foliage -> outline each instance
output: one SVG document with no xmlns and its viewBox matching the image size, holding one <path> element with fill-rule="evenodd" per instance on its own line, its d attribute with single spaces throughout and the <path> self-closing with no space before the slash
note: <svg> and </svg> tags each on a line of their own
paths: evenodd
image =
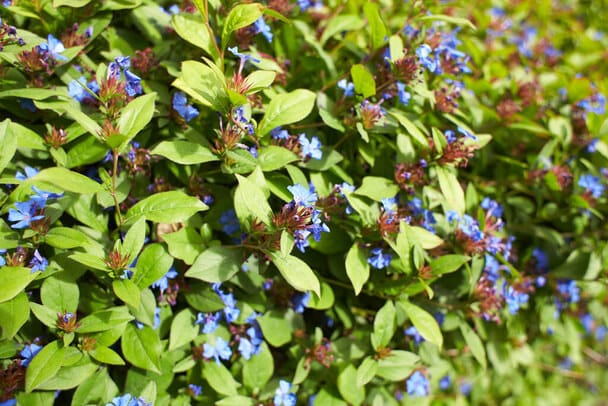
<svg viewBox="0 0 608 406">
<path fill-rule="evenodd" d="M 151 0 L 5 0 L 0 7 L 0 198 L 0 405 L 95 404 L 341 405 L 454 404 L 536 404 L 589 403 L 607 396 L 606 291 L 608 122 L 605 108 L 607 39 L 598 28 L 605 20 L 606 2 L 504 2 L 504 9 L 488 1 L 468 2 L 328 0 L 272 0 L 256 2 L 185 0 L 178 4 Z"/>
</svg>

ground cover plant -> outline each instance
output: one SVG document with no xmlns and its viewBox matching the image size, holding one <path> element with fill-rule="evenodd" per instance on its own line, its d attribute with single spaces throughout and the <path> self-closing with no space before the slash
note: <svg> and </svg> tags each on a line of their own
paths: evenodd
<svg viewBox="0 0 608 406">
<path fill-rule="evenodd" d="M 608 7 L 605 1 L 461 2 L 378 0 L 159 1 L 145 0 L 3 0 L 0 13 L 0 405 L 230 405 L 593 404 L 608 397 L 606 365 L 608 237 L 605 223 L 608 146 L 608 123 L 605 107 L 607 38 L 602 31 Z"/>
</svg>

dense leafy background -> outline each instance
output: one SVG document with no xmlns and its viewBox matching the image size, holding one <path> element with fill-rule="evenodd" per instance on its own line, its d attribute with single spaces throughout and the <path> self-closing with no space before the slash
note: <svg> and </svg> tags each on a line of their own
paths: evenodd
<svg viewBox="0 0 608 406">
<path fill-rule="evenodd" d="M 147 0 L 6 0 L 0 7 L 0 308 L 0 405 L 95 404 L 343 405 L 442 404 L 593 404 L 607 394 L 606 196 L 608 141 L 605 20 L 606 1 L 462 2 L 355 0 L 242 2 L 210 0 L 171 2 Z"/>
</svg>

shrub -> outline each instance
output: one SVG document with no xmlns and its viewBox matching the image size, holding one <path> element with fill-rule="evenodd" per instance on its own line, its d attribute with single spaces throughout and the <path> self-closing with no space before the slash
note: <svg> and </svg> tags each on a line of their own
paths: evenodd
<svg viewBox="0 0 608 406">
<path fill-rule="evenodd" d="M 93 404 L 136 405 L 201 404 L 240 405 L 460 403 L 512 404 L 586 402 L 606 397 L 606 271 L 608 263 L 605 226 L 608 125 L 605 109 L 606 39 L 598 28 L 606 16 L 602 2 L 515 2 L 502 10 L 485 1 L 452 5 L 429 1 L 270 1 L 261 3 L 186 0 L 178 4 L 148 0 L 6 0 L 0 8 L 0 160 L 0 321 L 0 405 Z"/>
</svg>

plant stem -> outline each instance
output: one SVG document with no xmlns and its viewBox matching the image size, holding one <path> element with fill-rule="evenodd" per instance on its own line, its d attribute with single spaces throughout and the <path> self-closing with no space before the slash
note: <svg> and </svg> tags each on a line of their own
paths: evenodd
<svg viewBox="0 0 608 406">
<path fill-rule="evenodd" d="M 116 183 L 118 168 L 118 158 L 119 156 L 117 147 L 112 150 L 113 154 L 113 163 L 112 178 L 111 176 L 112 181 L 111 188 L 112 186 L 111 194 L 114 201 L 115 207 L 116 218 L 119 228 L 123 225 L 123 220 L 120 209 L 119 203 L 117 197 L 116 191 L 117 187 L 116 188 Z"/>
</svg>

